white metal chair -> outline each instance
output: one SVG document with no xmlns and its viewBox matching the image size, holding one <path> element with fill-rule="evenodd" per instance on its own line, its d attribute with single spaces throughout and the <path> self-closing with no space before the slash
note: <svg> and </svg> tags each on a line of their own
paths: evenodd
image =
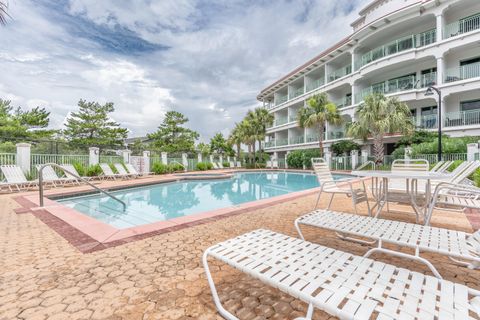
<svg viewBox="0 0 480 320">
<path fill-rule="evenodd" d="M 240 161 L 237 161 L 236 166 L 238 168 L 242 168 L 242 165 Z"/>
<path fill-rule="evenodd" d="M 119 174 L 127 178 L 129 177 L 136 178 L 137 178 L 137 175 L 129 173 L 121 163 L 115 163 L 114 166 Z"/>
<path fill-rule="evenodd" d="M 6 183 L 16 187 L 19 191 L 23 188 L 29 189 L 32 187 L 38 186 L 38 180 L 32 181 L 27 180 L 27 179 L 21 168 L 15 165 L 1 165 L 0 169 L 5 177 Z"/>
<path fill-rule="evenodd" d="M 59 177 L 55 171 L 52 166 L 48 165 L 44 167 L 42 171 L 43 179 L 44 184 L 50 184 L 55 187 L 59 186 L 64 186 L 67 184 L 79 184 L 79 182 L 77 178 L 62 177 Z M 44 165 L 39 164 L 41 165 L 36 165 L 36 168 L 39 173 L 41 171 L 40 170 Z"/>
<path fill-rule="evenodd" d="M 59 166 L 63 169 L 64 169 L 64 173 L 67 178 L 74 179 L 78 179 L 73 175 L 80 177 L 85 180 L 92 180 L 92 177 L 85 176 L 81 176 L 76 169 L 72 164 L 63 164 Z M 70 174 L 70 172 L 74 174 L 75 175 Z"/>
<path fill-rule="evenodd" d="M 109 164 L 105 163 L 99 163 L 100 167 L 103 173 L 103 177 L 107 178 L 108 179 L 116 180 L 116 178 L 125 178 L 125 176 L 123 175 L 114 173 Z"/>
<path fill-rule="evenodd" d="M 232 161 L 230 161 L 229 164 L 230 168 L 234 169 L 235 167 L 235 163 Z"/>
<path fill-rule="evenodd" d="M 215 305 L 220 315 L 227 319 L 239 319 L 222 305 L 208 265 L 209 257 L 218 260 L 258 280 L 308 304 L 307 313 L 303 319 L 312 319 L 314 308 L 319 309 L 341 319 L 375 319 L 379 320 L 408 319 L 476 319 L 480 316 L 480 291 L 472 289 L 462 284 L 440 279 L 378 261 L 344 252 L 267 230 L 256 230 L 211 246 L 204 252 L 202 260 Z"/>
<path fill-rule="evenodd" d="M 213 168 L 214 169 L 220 169 L 217 163 L 216 162 L 212 162 Z"/>
<path fill-rule="evenodd" d="M 442 254 L 454 259 L 461 259 L 463 264 L 473 268 L 480 266 L 480 231 L 471 234 L 453 230 L 403 222 L 325 210 L 317 210 L 296 219 L 295 225 L 300 237 L 304 239 L 299 225 L 306 225 L 320 228 L 335 231 L 340 238 L 367 244 L 378 244 L 375 248 L 369 250 L 364 256 L 367 257 L 376 251 L 418 261 L 427 265 L 437 277 L 442 278 L 435 267 L 426 259 L 420 256 L 421 251 Z M 383 247 L 385 243 L 393 244 L 402 247 L 413 249 L 416 253 L 410 254 Z M 365 241 L 364 238 L 371 239 L 371 241 Z"/>
<path fill-rule="evenodd" d="M 357 212 L 357 203 L 366 202 L 367 204 L 369 214 L 371 215 L 367 192 L 364 181 L 362 180 L 343 179 L 335 180 L 332 175 L 327 162 L 322 158 L 312 158 L 312 166 L 320 185 L 320 191 L 318 195 L 314 209 L 317 209 L 322 193 L 332 194 L 331 195 L 327 209 L 329 209 L 332 203 L 335 194 L 344 194 L 352 198 L 353 207 L 355 212 Z M 357 189 L 353 184 L 356 180 L 362 187 Z M 339 183 L 346 184 L 347 187 L 339 186 Z"/>
</svg>

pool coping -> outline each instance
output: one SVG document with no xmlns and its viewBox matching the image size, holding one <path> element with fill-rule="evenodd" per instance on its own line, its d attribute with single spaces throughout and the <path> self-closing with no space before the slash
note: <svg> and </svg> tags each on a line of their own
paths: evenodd
<svg viewBox="0 0 480 320">
<path fill-rule="evenodd" d="M 63 192 L 50 195 L 44 198 L 44 207 L 39 207 L 38 195 L 27 195 L 14 197 L 14 200 L 22 206 L 14 211 L 18 214 L 31 213 L 64 238 L 82 253 L 89 253 L 158 235 L 178 230 L 192 226 L 210 222 L 289 201 L 302 197 L 319 193 L 320 187 L 316 187 L 269 198 L 244 203 L 230 207 L 217 209 L 195 214 L 124 229 L 119 229 L 63 205 L 49 198 L 56 199 L 73 195 L 78 195 L 78 191 Z M 123 185 L 108 188 L 107 190 L 122 189 L 190 180 L 191 179 L 181 179 L 177 176 L 173 178 L 169 178 L 159 181 L 135 184 L 127 186 Z M 287 170 L 267 170 L 267 172 Z M 302 173 L 310 173 L 307 171 L 298 171 Z M 211 179 L 218 179 L 217 176 Z"/>
</svg>

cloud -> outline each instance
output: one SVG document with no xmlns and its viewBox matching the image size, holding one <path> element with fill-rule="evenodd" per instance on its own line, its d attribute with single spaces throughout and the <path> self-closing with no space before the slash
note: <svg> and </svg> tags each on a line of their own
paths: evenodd
<svg viewBox="0 0 480 320">
<path fill-rule="evenodd" d="M 261 105 L 254 99 L 260 90 L 351 32 L 350 24 L 367 0 L 270 1 L 210 0 L 165 0 L 159 1 L 141 0 L 128 2 L 109 0 L 23 0 L 10 2 L 10 13 L 13 18 L 6 27 L 0 28 L 0 39 L 8 45 L 0 47 L 0 96 L 12 99 L 15 105 L 32 107 L 37 104 L 48 108 L 52 113 L 51 125 L 60 127 L 68 113 L 75 109 L 79 99 L 115 102 L 116 111 L 112 117 L 131 130 L 131 135 L 138 136 L 154 131 L 161 122 L 166 111 L 174 109 L 183 113 L 190 119 L 189 127 L 200 132 L 204 142 L 217 132 L 228 133 L 234 123 L 240 121 L 248 109 Z"/>
</svg>

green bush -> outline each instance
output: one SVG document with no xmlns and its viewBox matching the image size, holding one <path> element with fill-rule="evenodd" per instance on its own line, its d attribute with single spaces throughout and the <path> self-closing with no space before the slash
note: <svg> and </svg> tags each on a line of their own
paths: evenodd
<svg viewBox="0 0 480 320">
<path fill-rule="evenodd" d="M 456 153 L 467 153 L 467 144 L 472 143 L 477 143 L 480 137 L 467 136 L 469 137 L 454 137 L 456 138 L 448 137 L 442 137 L 442 149 L 443 153 L 447 154 Z M 435 140 L 428 142 L 424 142 L 416 145 L 412 145 L 412 152 L 414 156 L 418 154 L 436 154 L 438 149 L 438 142 L 435 138 Z"/>
<path fill-rule="evenodd" d="M 349 155 L 352 150 L 359 150 L 361 149 L 359 144 L 351 140 L 342 140 L 331 145 L 332 152 L 337 155 L 342 155 L 346 153 Z"/>
<path fill-rule="evenodd" d="M 286 160 L 289 168 L 303 168 L 303 151 L 301 150 L 296 150 L 289 153 Z"/>
<path fill-rule="evenodd" d="M 209 162 L 206 163 L 207 167 L 208 170 L 212 170 L 213 168 L 213 164 Z"/>
<path fill-rule="evenodd" d="M 170 163 L 168 166 L 168 172 L 175 172 L 184 171 L 184 169 L 183 165 L 180 164 L 175 162 L 176 163 Z"/>
<path fill-rule="evenodd" d="M 230 167 L 230 163 L 228 162 L 224 162 L 222 163 L 223 167 L 227 168 Z"/>
<path fill-rule="evenodd" d="M 303 156 L 302 158 L 303 164 L 305 167 L 306 168 L 312 168 L 311 159 L 314 158 L 319 158 L 320 156 L 320 150 L 318 149 L 308 149 L 303 151 Z"/>
<path fill-rule="evenodd" d="M 405 146 L 399 146 L 393 151 L 391 155 L 396 159 L 399 159 L 404 158 L 405 152 Z"/>
<path fill-rule="evenodd" d="M 208 164 L 204 162 L 199 162 L 198 164 L 197 162 L 196 168 L 197 170 L 202 171 L 208 170 Z"/>
<path fill-rule="evenodd" d="M 152 172 L 154 172 L 156 174 L 165 174 L 169 172 L 168 167 L 168 166 L 160 162 L 154 162 L 152 166 Z"/>
<path fill-rule="evenodd" d="M 99 164 L 95 164 L 97 165 L 92 165 L 87 168 L 86 168 L 84 172 L 86 176 L 91 177 L 93 177 L 100 176 L 102 173 L 103 172 Z"/>
<path fill-rule="evenodd" d="M 478 169 L 474 172 L 473 177 L 472 176 L 475 186 L 480 187 L 480 168 Z"/>
</svg>

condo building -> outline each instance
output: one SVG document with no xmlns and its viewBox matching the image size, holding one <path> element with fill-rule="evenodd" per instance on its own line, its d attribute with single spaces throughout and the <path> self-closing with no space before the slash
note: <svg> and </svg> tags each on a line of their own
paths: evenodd
<svg viewBox="0 0 480 320">
<path fill-rule="evenodd" d="M 318 148 L 318 132 L 314 129 L 298 127 L 297 112 L 312 95 L 325 92 L 331 101 L 337 105 L 344 121 L 339 126 L 327 125 L 324 134 L 324 151 L 328 151 L 331 144 L 345 138 L 345 127 L 347 123 L 355 120 L 357 108 L 366 96 L 374 92 L 397 97 L 409 106 L 416 127 L 436 131 L 439 121 L 437 114 L 438 95 L 425 95 L 426 88 L 433 85 L 441 90 L 442 131 L 451 136 L 480 135 L 480 0 L 375 0 L 359 12 L 359 18 L 352 23 L 353 33 L 333 46 L 291 72 L 261 91 L 257 97 L 275 118 L 273 125 L 267 129 L 267 135 L 264 145 L 265 151 L 279 159 L 284 159 L 289 151 L 299 149 Z M 399 136 L 393 135 L 385 139 L 387 154 L 391 153 Z M 368 141 L 361 147 L 369 153 L 371 146 Z"/>
</svg>

